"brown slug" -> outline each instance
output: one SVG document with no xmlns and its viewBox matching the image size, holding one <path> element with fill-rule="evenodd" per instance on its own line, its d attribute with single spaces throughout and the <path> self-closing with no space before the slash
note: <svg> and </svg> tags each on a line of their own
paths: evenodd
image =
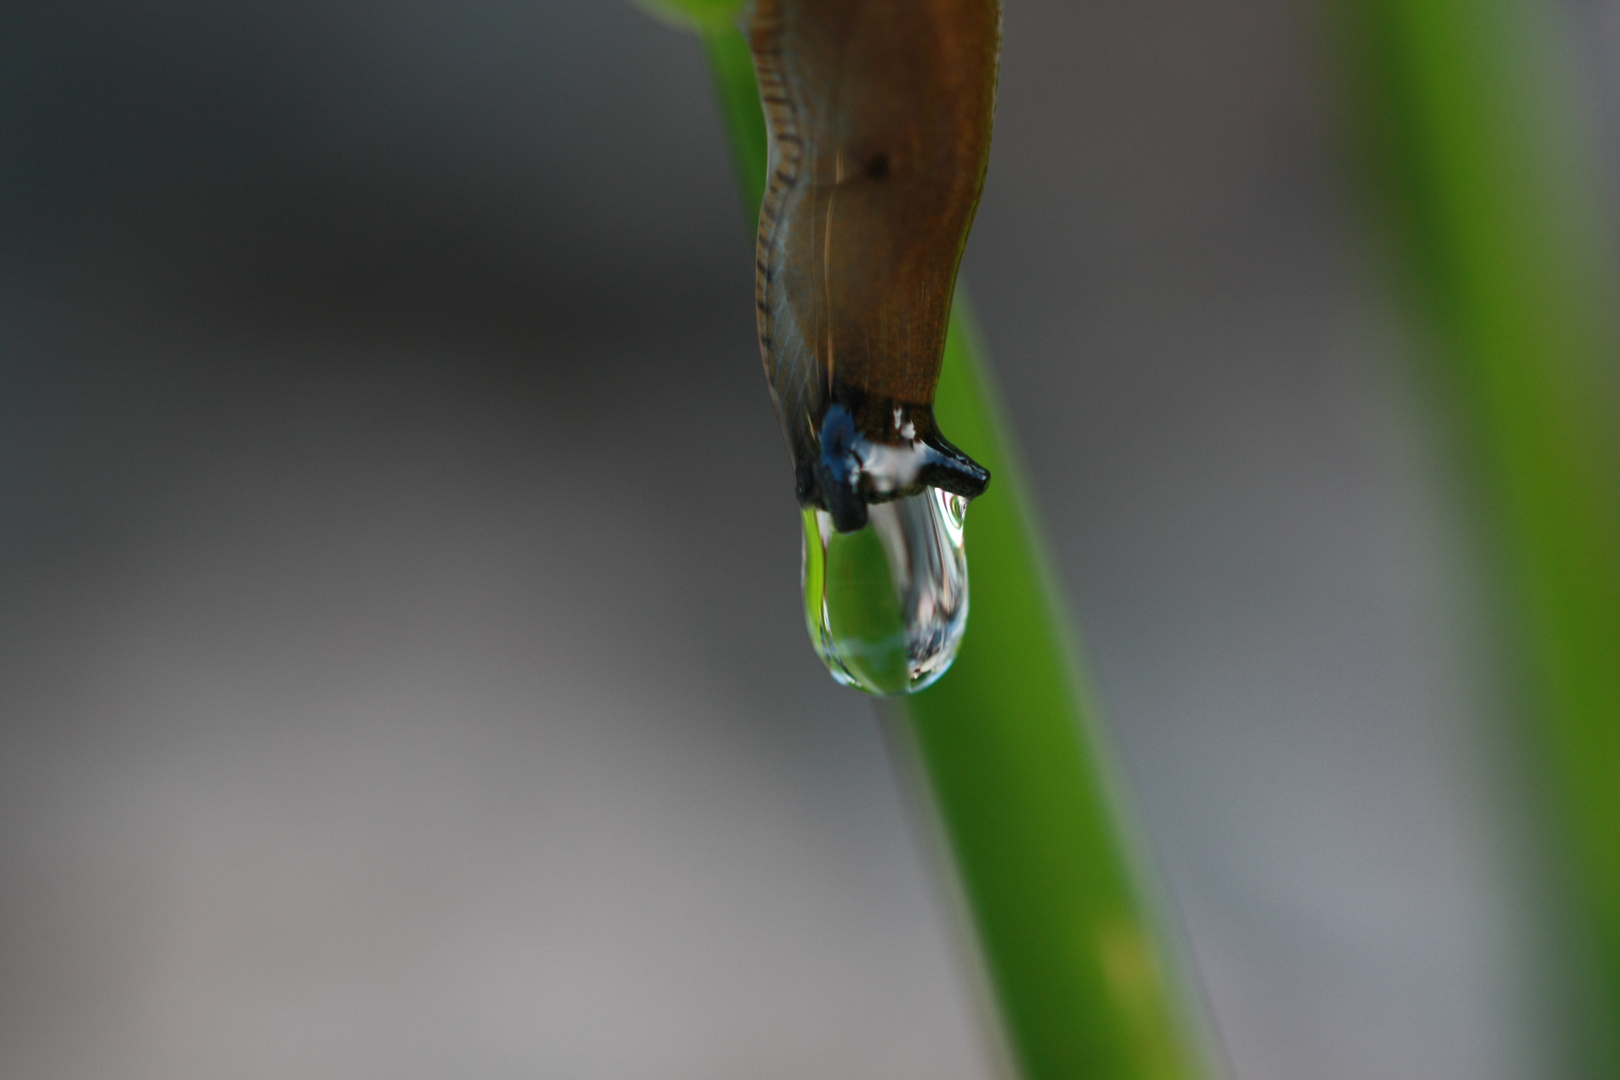
<svg viewBox="0 0 1620 1080">
<path fill-rule="evenodd" d="M 758 331 L 766 372 L 793 458 L 799 502 L 826 510 L 840 533 L 858 530 L 867 522 L 868 505 L 917 494 L 927 485 L 970 499 L 985 490 L 990 474 L 944 439 L 932 413 L 957 271 L 984 182 L 993 125 L 1000 37 L 1000 0 L 755 0 L 742 21 L 754 60 L 768 131 L 768 173 L 756 248 Z"/>
</svg>

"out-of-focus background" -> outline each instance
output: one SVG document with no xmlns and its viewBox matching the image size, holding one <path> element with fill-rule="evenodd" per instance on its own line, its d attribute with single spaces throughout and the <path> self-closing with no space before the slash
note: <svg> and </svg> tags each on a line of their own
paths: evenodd
<svg viewBox="0 0 1620 1080">
<path fill-rule="evenodd" d="M 796 507 L 753 341 L 749 245 L 698 42 L 613 1 L 299 3 L 19 4 L 0 8 L 0 1074 L 8 1078 L 989 1078 L 998 1066 L 949 901 L 870 704 L 822 672 L 800 622 Z M 1514 800 L 1494 761 L 1469 559 L 1422 396 L 1406 388 L 1412 345 L 1380 284 L 1343 141 L 1324 12 L 1291 0 L 1008 0 L 997 141 L 966 271 L 1141 819 L 1174 895 L 1232 1069 L 1241 1080 L 1507 1080 L 1541 1073 L 1530 931 L 1513 854 Z M 1612 136 L 1620 104 L 1620 6 L 1593 1 L 1565 8 L 1591 111 Z"/>
</svg>

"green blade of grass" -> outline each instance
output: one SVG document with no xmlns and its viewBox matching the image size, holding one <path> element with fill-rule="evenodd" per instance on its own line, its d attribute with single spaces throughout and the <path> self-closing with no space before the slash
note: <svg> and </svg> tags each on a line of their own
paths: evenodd
<svg viewBox="0 0 1620 1080">
<path fill-rule="evenodd" d="M 742 34 L 727 28 L 703 34 L 703 38 L 727 135 L 738 183 L 750 225 L 757 223 L 764 191 L 768 156 L 767 132 L 751 55 Z"/>
<path fill-rule="evenodd" d="M 1615 314 L 1620 305 L 1577 123 L 1580 115 L 1548 7 L 1521 0 L 1341 0 L 1363 150 L 1389 222 L 1400 269 L 1439 360 L 1428 373 L 1461 437 L 1465 471 L 1489 559 L 1495 567 L 1504 681 L 1548 814 L 1552 865 L 1564 866 L 1562 923 L 1573 964 L 1559 1008 L 1574 1075 L 1620 1077 L 1620 442 L 1615 395 Z"/>
<path fill-rule="evenodd" d="M 1071 635 L 995 393 L 979 360 L 982 351 L 960 296 L 953 317 L 936 405 L 943 430 L 994 474 L 994 484 L 970 507 L 968 519 L 972 606 L 969 630 L 953 669 L 934 687 L 905 701 L 913 736 L 961 875 L 1012 1046 L 1031 1079 L 1102 1077 L 1167 1080 L 1208 1076 L 1206 1039 L 1155 891 L 1151 888 L 1079 664 Z"/>
<path fill-rule="evenodd" d="M 1181 969 L 1180 957 L 1142 863 L 1076 660 L 1077 652 L 1034 521 L 1008 433 L 982 361 L 982 350 L 959 298 L 952 318 L 936 409 L 942 427 L 959 446 L 990 469 L 995 480 L 967 514 L 972 610 L 963 648 L 951 671 L 934 687 L 903 702 L 910 739 L 958 870 L 1010 1048 L 1027 1080 L 1191 1080 L 1209 1076 L 1206 1032 Z M 716 31 L 704 36 L 747 203 L 757 216 L 766 168 L 765 129 L 747 46 L 736 31 Z"/>
</svg>

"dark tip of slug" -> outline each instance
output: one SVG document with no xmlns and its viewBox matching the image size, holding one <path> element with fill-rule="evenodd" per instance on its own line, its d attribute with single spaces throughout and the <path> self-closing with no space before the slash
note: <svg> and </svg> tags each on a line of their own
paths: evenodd
<svg viewBox="0 0 1620 1080">
<path fill-rule="evenodd" d="M 986 490 L 990 480 L 990 472 L 962 452 L 936 431 L 924 437 L 922 441 L 933 452 L 928 460 L 918 471 L 917 478 L 919 482 L 968 499 L 976 498 Z"/>
<path fill-rule="evenodd" d="M 866 176 L 873 180 L 882 180 L 888 176 L 890 164 L 887 154 L 880 152 L 873 155 L 867 160 L 864 169 Z"/>
<path fill-rule="evenodd" d="M 797 452 L 796 485 L 799 504 L 827 512 L 835 529 L 842 533 L 855 532 L 867 525 L 869 505 L 917 495 L 929 486 L 972 500 L 988 486 L 990 474 L 936 431 L 930 412 L 919 413 L 924 431 L 910 442 L 878 443 L 863 432 L 854 415 L 845 405 L 836 403 L 827 408 L 816 437 Z"/>
<path fill-rule="evenodd" d="M 822 490 L 826 500 L 828 512 L 836 531 L 840 533 L 853 533 L 861 530 L 868 522 L 869 512 L 867 503 L 853 485 L 835 483 L 823 485 Z"/>
</svg>

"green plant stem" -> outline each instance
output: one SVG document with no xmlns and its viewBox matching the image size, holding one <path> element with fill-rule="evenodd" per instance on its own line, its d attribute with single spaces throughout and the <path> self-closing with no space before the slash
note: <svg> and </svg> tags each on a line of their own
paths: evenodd
<svg viewBox="0 0 1620 1080">
<path fill-rule="evenodd" d="M 964 644 L 953 668 L 934 688 L 905 700 L 909 734 L 955 860 L 1011 1050 L 1028 1080 L 1192 1080 L 1210 1075 L 1204 1027 L 1180 969 L 1180 955 L 1145 873 L 1077 661 L 1078 651 L 1057 598 L 1060 594 L 1030 512 L 1027 491 L 960 295 L 952 319 L 936 407 L 943 431 L 994 474 L 990 490 L 972 504 L 967 521 L 973 610 Z M 765 132 L 750 60 L 741 35 L 724 31 L 705 38 L 744 190 L 756 214 L 765 176 Z"/>
<path fill-rule="evenodd" d="M 739 32 L 727 29 L 703 34 L 703 38 L 727 135 L 734 168 L 750 226 L 757 224 L 764 191 L 768 154 L 766 126 L 751 55 L 745 40 Z"/>
<path fill-rule="evenodd" d="M 942 428 L 995 476 L 991 489 L 972 504 L 968 519 L 972 606 L 969 631 L 953 669 L 934 688 L 905 700 L 917 748 L 958 866 L 1009 1034 L 1026 1076 L 1033 1078 L 1189 1078 L 1207 1076 L 1205 1037 L 1179 964 L 1181 958 L 1138 859 L 1141 851 L 1102 739 L 1052 573 L 994 391 L 978 356 L 984 355 L 959 295 L 936 403 Z"/>
<path fill-rule="evenodd" d="M 1364 152 L 1390 222 L 1401 269 L 1439 361 L 1429 372 L 1455 425 L 1487 553 L 1497 571 L 1504 674 L 1553 827 L 1554 862 L 1566 867 L 1561 915 L 1578 971 L 1562 1003 L 1575 1075 L 1620 1077 L 1620 444 L 1615 393 L 1617 292 L 1577 121 L 1581 115 L 1552 20 L 1555 9 L 1522 0 L 1342 0 Z"/>
</svg>

